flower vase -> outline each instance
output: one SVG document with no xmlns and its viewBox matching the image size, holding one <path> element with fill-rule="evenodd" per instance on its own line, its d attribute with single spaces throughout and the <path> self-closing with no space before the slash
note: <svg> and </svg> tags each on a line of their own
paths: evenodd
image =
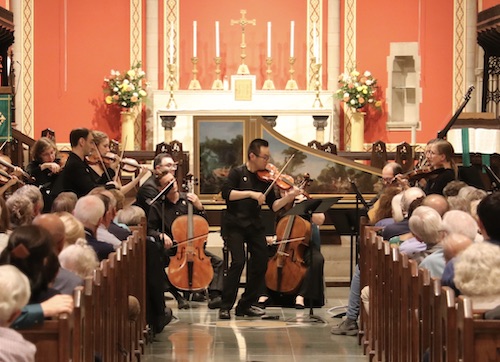
<svg viewBox="0 0 500 362">
<path fill-rule="evenodd" d="M 121 123 L 122 127 L 121 138 L 122 149 L 127 150 L 134 150 L 134 139 L 135 141 L 134 129 L 135 113 L 129 110 L 125 110 L 121 112 Z"/>
<path fill-rule="evenodd" d="M 364 118 L 366 114 L 365 112 L 359 112 L 351 111 L 349 116 L 350 120 L 351 128 L 350 147 L 350 151 L 364 151 Z"/>
</svg>

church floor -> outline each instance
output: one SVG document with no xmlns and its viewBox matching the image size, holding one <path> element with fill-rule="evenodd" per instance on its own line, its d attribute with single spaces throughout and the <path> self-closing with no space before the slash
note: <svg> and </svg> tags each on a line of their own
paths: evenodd
<svg viewBox="0 0 500 362">
<path fill-rule="evenodd" d="M 346 362 L 366 361 L 367 357 L 363 356 L 362 349 L 357 342 L 357 337 L 332 335 L 330 331 L 331 327 L 341 322 L 341 318 L 332 318 L 332 315 L 346 310 L 344 309 L 329 311 L 333 307 L 339 307 L 347 304 L 348 288 L 327 288 L 327 301 L 325 307 L 313 309 L 313 315 L 321 318 L 327 323 L 311 322 L 309 317 L 310 309 L 298 310 L 292 308 L 270 307 L 266 309 L 267 315 L 280 316 L 278 320 L 267 320 L 235 317 L 233 308 L 231 321 L 222 321 L 218 319 L 218 310 L 210 310 L 205 303 L 190 302 L 191 309 L 178 311 L 176 300 L 167 300 L 167 305 L 172 307 L 175 318 L 160 334 L 156 335 L 154 342 L 146 346 L 142 361 L 148 362 L 159 361 L 261 361 L 286 362 L 311 360 L 315 362 L 326 361 Z"/>
</svg>

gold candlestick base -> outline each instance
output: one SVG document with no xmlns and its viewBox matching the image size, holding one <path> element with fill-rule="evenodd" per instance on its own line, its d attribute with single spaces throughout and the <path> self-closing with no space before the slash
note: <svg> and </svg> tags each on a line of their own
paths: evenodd
<svg viewBox="0 0 500 362">
<path fill-rule="evenodd" d="M 221 57 L 215 57 L 214 60 L 216 65 L 216 69 L 215 71 L 216 75 L 216 79 L 214 81 L 212 85 L 212 90 L 223 90 L 223 84 L 220 78 L 220 73 L 221 73 L 220 69 Z"/>
<path fill-rule="evenodd" d="M 298 86 L 295 80 L 294 79 L 294 72 L 293 66 L 295 62 L 296 58 L 294 57 L 290 57 L 289 60 L 290 68 L 289 72 L 290 74 L 290 78 L 287 82 L 285 89 L 288 90 L 298 90 Z"/>
<path fill-rule="evenodd" d="M 193 73 L 193 78 L 190 82 L 188 89 L 191 90 L 201 90 L 201 86 L 198 80 L 197 79 L 197 72 L 198 74 L 196 63 L 197 65 L 198 59 L 197 57 L 192 57 L 191 59 L 193 66 L 192 75 Z"/>
<path fill-rule="evenodd" d="M 272 71 L 271 69 L 272 61 L 272 57 L 268 57 L 266 58 L 267 70 L 266 69 L 267 76 L 267 80 L 265 81 L 262 89 L 265 90 L 275 90 L 275 87 L 273 82 L 271 78 Z"/>
<path fill-rule="evenodd" d="M 319 99 L 320 89 L 320 73 L 321 63 L 316 63 L 316 58 L 312 58 L 312 64 L 314 76 L 315 82 L 314 80 L 315 99 L 313 103 L 313 108 L 320 107 L 318 108 L 323 108 L 323 105 L 320 98 Z"/>
<path fill-rule="evenodd" d="M 168 80 L 169 93 L 170 95 L 167 105 L 167 109 L 176 108 L 178 107 L 174 98 L 174 90 L 175 82 L 176 82 L 174 73 L 175 71 L 175 60 L 174 58 L 174 63 L 170 63 L 167 65 L 169 73 Z"/>
<path fill-rule="evenodd" d="M 248 75 L 250 74 L 248 66 L 245 64 L 240 64 L 238 68 L 237 73 L 239 75 Z"/>
</svg>

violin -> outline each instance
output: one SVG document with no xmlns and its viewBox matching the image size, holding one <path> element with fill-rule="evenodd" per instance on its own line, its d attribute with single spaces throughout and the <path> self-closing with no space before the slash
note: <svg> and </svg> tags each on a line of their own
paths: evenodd
<svg viewBox="0 0 500 362">
<path fill-rule="evenodd" d="M 171 228 L 173 239 L 177 241 L 177 250 L 176 255 L 171 257 L 168 269 L 168 276 L 171 283 L 178 289 L 188 291 L 198 291 L 207 289 L 213 277 L 213 270 L 210 259 L 204 252 L 204 248 L 209 232 L 209 225 L 206 219 L 199 215 L 194 215 L 192 202 L 188 202 L 188 214 L 177 217 L 172 224 Z M 188 192 L 192 193 L 194 181 L 192 175 L 186 175 L 186 181 Z"/>
<path fill-rule="evenodd" d="M 281 173 L 281 176 L 276 166 L 270 163 L 268 163 L 265 170 L 261 170 L 257 171 L 257 175 L 260 180 L 267 182 L 274 182 L 279 188 L 283 190 L 287 190 L 294 186 L 295 183 L 293 177 L 289 175 Z"/>
<path fill-rule="evenodd" d="M 1 155 L 0 160 L 0 164 L 8 169 L 10 169 L 14 171 L 14 173 L 19 172 L 22 176 L 23 178 L 32 183 L 36 181 L 33 177 L 19 167 L 13 165 L 4 158 L 10 159 L 9 157 L 5 155 Z"/>
<path fill-rule="evenodd" d="M 277 244 L 279 244 L 277 252 L 269 261 L 265 277 L 266 285 L 269 289 L 286 294 L 294 294 L 298 292 L 307 271 L 307 267 L 304 260 L 304 255 L 305 251 L 308 246 L 311 235 L 311 223 L 300 216 L 294 215 L 289 215 L 282 218 L 278 223 L 276 228 Z M 300 188 L 304 189 L 310 182 L 308 175 L 306 174 Z"/>
<path fill-rule="evenodd" d="M 123 158 L 120 160 L 120 164 L 123 171 L 130 172 L 134 172 L 139 168 L 143 167 L 138 161 L 132 158 Z M 103 159 L 107 159 L 111 161 L 115 161 L 119 156 L 113 153 L 109 153 L 105 155 L 104 154 Z"/>
<path fill-rule="evenodd" d="M 443 167 L 426 166 L 419 168 L 418 168 L 403 174 L 403 178 L 407 178 L 410 182 L 414 181 L 418 181 L 424 178 L 433 178 L 435 177 L 445 170 L 445 168 Z"/>
</svg>

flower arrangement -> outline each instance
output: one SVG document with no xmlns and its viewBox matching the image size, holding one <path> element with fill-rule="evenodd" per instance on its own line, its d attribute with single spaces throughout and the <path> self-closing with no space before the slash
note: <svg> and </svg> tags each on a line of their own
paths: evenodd
<svg viewBox="0 0 500 362">
<path fill-rule="evenodd" d="M 376 99 L 376 95 L 375 94 L 377 81 L 368 70 L 361 74 L 356 70 L 352 70 L 348 73 L 342 73 L 339 77 L 338 81 L 340 88 L 336 91 L 335 96 L 342 101 L 355 112 L 359 109 L 369 105 L 379 108 L 381 107 L 381 101 Z"/>
<path fill-rule="evenodd" d="M 110 75 L 104 79 L 103 89 L 104 91 L 106 104 L 116 104 L 124 108 L 132 108 L 140 104 L 143 98 L 147 97 L 147 93 L 143 87 L 143 81 L 145 77 L 145 73 L 141 68 L 141 63 L 139 62 L 125 73 L 121 73 L 115 70 L 111 70 Z"/>
</svg>

